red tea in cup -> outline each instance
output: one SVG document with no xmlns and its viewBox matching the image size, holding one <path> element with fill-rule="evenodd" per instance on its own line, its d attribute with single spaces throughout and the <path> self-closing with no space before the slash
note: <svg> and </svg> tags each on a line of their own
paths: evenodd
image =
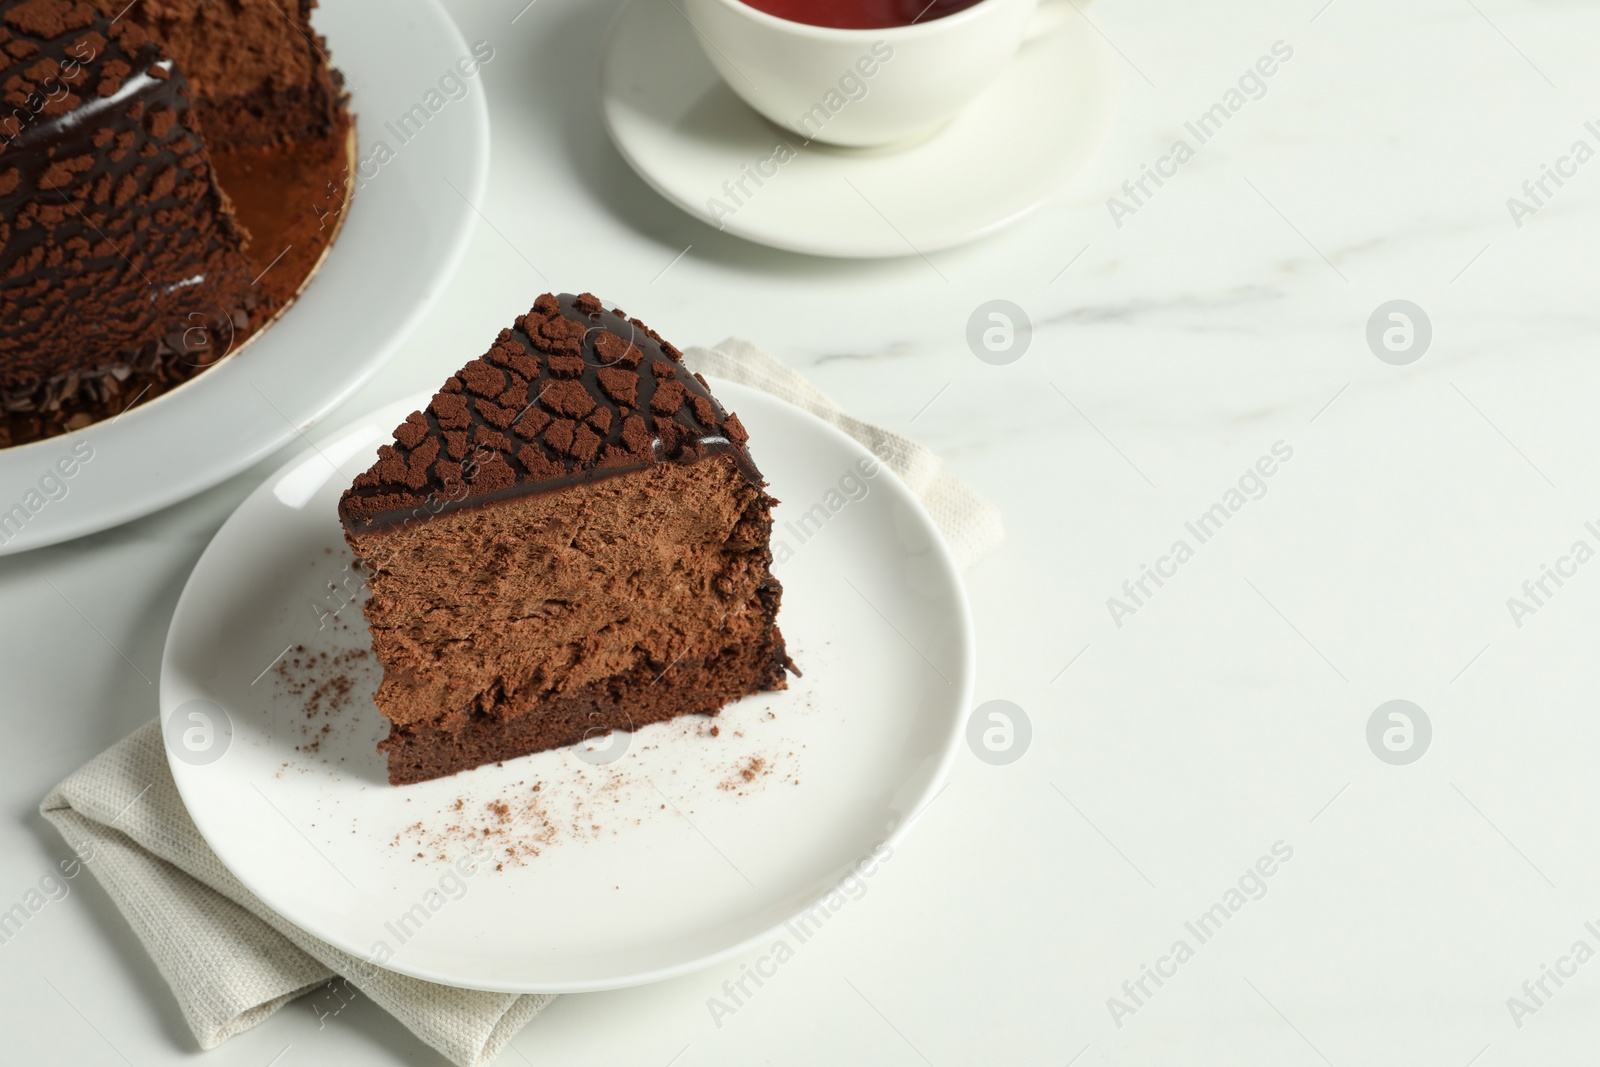
<svg viewBox="0 0 1600 1067">
<path fill-rule="evenodd" d="M 981 0 L 742 0 L 748 5 L 767 14 L 790 21 L 828 28 L 849 29 L 879 29 L 919 24 L 950 15 L 973 6 Z"/>
</svg>

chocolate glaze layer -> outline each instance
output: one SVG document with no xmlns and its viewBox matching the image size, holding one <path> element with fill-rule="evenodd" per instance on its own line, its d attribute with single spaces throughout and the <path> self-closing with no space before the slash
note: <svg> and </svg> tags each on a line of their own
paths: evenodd
<svg viewBox="0 0 1600 1067">
<path fill-rule="evenodd" d="M 748 437 L 741 423 L 712 397 L 703 379 L 683 366 L 681 353 L 642 323 L 618 310 L 606 311 L 594 295 L 544 294 L 510 329 L 502 330 L 493 348 L 450 378 L 424 411 L 414 412 L 395 430 L 394 443 L 379 448 L 379 458 L 342 496 L 338 512 L 347 529 L 358 531 L 400 524 L 528 493 L 544 492 L 671 462 L 688 464 L 713 455 L 730 455 L 753 485 L 765 485 L 745 446 Z"/>
</svg>

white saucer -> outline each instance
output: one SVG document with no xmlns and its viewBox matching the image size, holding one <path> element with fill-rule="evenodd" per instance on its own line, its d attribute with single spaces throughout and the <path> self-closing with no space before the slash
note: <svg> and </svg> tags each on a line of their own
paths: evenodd
<svg viewBox="0 0 1600 1067">
<path fill-rule="evenodd" d="M 634 0 L 617 16 L 603 51 L 599 93 L 606 127 L 622 156 L 649 184 L 675 205 L 721 229 L 758 243 L 809 254 L 859 258 L 910 255 L 958 245 L 999 229 L 1023 217 L 1063 188 L 1086 165 L 1110 125 L 1116 83 L 1102 42 L 1080 18 L 1025 46 L 997 82 L 939 133 L 921 143 L 894 151 L 849 149 L 811 144 L 761 118 L 726 87 L 704 57 L 692 30 L 671 0 Z M 779 144 L 789 144 L 795 155 L 760 186 L 745 180 L 748 196 L 722 188 L 770 158 Z M 714 198 L 735 209 L 731 215 L 709 202 Z"/>
<path fill-rule="evenodd" d="M 40 547 L 99 531 L 157 510 L 220 483 L 270 453 L 336 408 L 379 370 L 432 305 L 464 253 L 478 216 L 464 198 L 481 204 L 488 174 L 489 126 L 482 74 L 465 79 L 468 95 L 448 102 L 405 144 L 385 125 L 408 112 L 470 48 L 437 0 L 393 0 L 376 20 L 359 0 L 327 0 L 315 11 L 314 26 L 327 38 L 334 65 L 345 74 L 356 119 L 359 184 L 342 232 L 306 291 L 271 328 L 213 368 L 164 396 L 81 431 L 0 451 L 0 514 L 19 504 L 31 513 L 14 537 L 0 536 L 0 554 Z M 41 494 L 39 483 L 62 457 L 83 456 L 88 448 L 93 456 L 65 481 L 66 493 Z M 380 139 L 393 157 L 380 165 L 374 157 Z"/>
<path fill-rule="evenodd" d="M 975 672 L 971 621 L 958 572 L 926 512 L 893 473 L 848 479 L 868 453 L 834 428 L 766 394 L 723 382 L 713 389 L 750 429 L 754 455 L 780 501 L 774 545 L 784 592 L 779 621 L 801 676 L 784 692 L 750 696 L 713 719 L 693 716 L 636 730 L 616 762 L 594 765 L 573 749 L 546 752 L 418 785 L 391 787 L 374 744 L 387 730 L 370 698 L 378 671 L 364 668 L 342 713 L 309 718 L 272 663 L 289 644 L 316 652 L 367 648 L 367 628 L 355 603 L 321 623 L 341 603 L 348 557 L 335 511 L 339 494 L 401 420 L 427 397 L 392 405 L 321 440 L 255 491 L 220 530 L 192 572 L 174 614 L 162 665 L 160 700 L 171 769 L 199 831 L 228 868 L 267 904 L 328 943 L 406 974 L 451 985 L 519 992 L 600 990 L 668 978 L 783 938 L 795 949 L 801 935 L 779 928 L 832 890 L 864 859 L 869 869 L 793 930 L 814 931 L 844 899 L 865 893 L 918 812 L 937 795 L 963 733 Z M 469 878 L 452 877 L 450 864 L 469 854 L 478 829 L 508 832 L 491 836 L 495 857 Z M 506 841 L 540 846 L 540 854 L 508 862 L 499 854 Z M 511 822 L 502 825 L 487 806 L 498 799 L 512 804 Z M 814 504 L 826 517 L 794 532 Z"/>
</svg>

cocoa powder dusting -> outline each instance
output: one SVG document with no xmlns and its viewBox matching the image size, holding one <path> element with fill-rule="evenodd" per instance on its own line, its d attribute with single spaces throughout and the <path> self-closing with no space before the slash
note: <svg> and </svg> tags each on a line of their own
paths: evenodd
<svg viewBox="0 0 1600 1067">
<path fill-rule="evenodd" d="M 288 651 L 273 669 L 277 687 L 296 710 L 294 725 L 301 739 L 294 750 L 306 754 L 317 754 L 336 728 L 358 729 L 349 721 L 358 717 L 358 704 L 371 707 L 366 697 L 376 668 L 367 648 L 315 649 L 297 645 Z"/>
</svg>

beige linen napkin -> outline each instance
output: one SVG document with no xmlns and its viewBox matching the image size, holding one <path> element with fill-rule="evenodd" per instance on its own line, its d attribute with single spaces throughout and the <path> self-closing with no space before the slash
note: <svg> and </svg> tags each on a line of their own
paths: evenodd
<svg viewBox="0 0 1600 1067">
<path fill-rule="evenodd" d="M 223 866 L 197 832 L 170 775 L 158 722 L 152 721 L 66 778 L 44 800 L 40 809 L 99 880 L 156 962 L 202 1048 L 208 1049 L 260 1022 L 290 1000 L 334 981 L 337 1005 L 352 987 L 394 1016 L 422 1040 L 462 1067 L 487 1064 L 554 996 L 475 992 L 426 982 L 382 969 L 322 942 L 269 909 Z M 948 473 L 928 449 L 902 436 L 855 419 L 776 358 L 748 342 L 730 339 L 711 349 L 690 348 L 684 356 L 692 369 L 769 392 L 830 422 L 866 445 L 919 495 L 964 568 L 1000 543 L 1002 531 L 998 510 Z"/>
<path fill-rule="evenodd" d="M 949 473 L 931 450 L 908 438 L 853 417 L 784 362 L 750 342 L 730 337 L 712 348 L 692 347 L 685 352 L 685 363 L 694 371 L 766 391 L 829 422 L 869 448 L 882 462 L 896 472 L 919 497 L 948 544 L 958 566 L 965 570 L 999 545 L 1004 536 L 999 510 Z"/>
</svg>

